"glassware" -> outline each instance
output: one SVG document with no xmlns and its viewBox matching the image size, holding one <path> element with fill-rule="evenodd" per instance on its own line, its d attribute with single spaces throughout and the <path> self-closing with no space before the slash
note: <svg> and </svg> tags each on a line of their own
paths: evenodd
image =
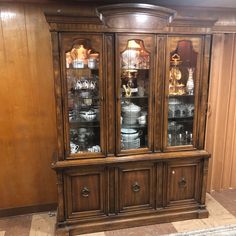
<svg viewBox="0 0 236 236">
<path fill-rule="evenodd" d="M 196 70 L 196 66 L 198 53 L 194 51 L 193 45 L 191 40 L 178 40 L 176 46 L 176 48 L 170 52 L 169 84 L 168 111 L 168 125 L 167 146 L 173 146 L 192 145 L 194 118 L 194 71 Z"/>
<path fill-rule="evenodd" d="M 100 116 L 99 89 L 99 54 L 93 48 L 88 48 L 89 42 L 85 40 L 84 44 L 82 43 L 73 46 L 72 50 L 66 53 L 66 71 L 67 77 L 68 99 L 68 118 L 70 130 L 69 134 L 70 146 L 69 145 L 70 153 L 75 155 L 80 153 L 101 152 L 100 141 Z"/>
<path fill-rule="evenodd" d="M 148 148 L 148 119 L 147 121 L 148 113 L 147 115 L 149 101 L 148 103 L 149 95 L 148 97 L 149 85 L 150 54 L 145 48 L 143 40 L 131 39 L 126 42 L 126 46 L 125 50 L 120 53 L 120 79 L 121 103 L 120 102 L 121 117 L 120 124 L 121 128 L 120 135 L 121 149 L 125 150 L 141 148 Z M 124 129 L 131 130 L 136 130 L 135 134 L 123 134 Z M 134 135 L 136 138 L 130 138 Z"/>
</svg>

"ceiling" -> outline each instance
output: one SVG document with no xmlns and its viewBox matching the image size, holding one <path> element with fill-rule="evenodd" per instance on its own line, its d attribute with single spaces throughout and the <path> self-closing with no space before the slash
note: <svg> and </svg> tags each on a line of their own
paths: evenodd
<svg viewBox="0 0 236 236">
<path fill-rule="evenodd" d="M 191 6 L 208 7 L 223 7 L 236 8 L 236 0 L 152 0 L 151 2 L 156 4 L 167 5 L 184 6 Z"/>
<path fill-rule="evenodd" d="M 232 8 L 236 8 L 236 0 L 118 0 L 95 0 L 97 1 L 89 0 L 73 0 L 76 2 L 87 2 L 106 3 L 112 4 L 119 3 L 126 3 L 130 2 L 135 3 L 133 2 L 140 3 L 148 3 L 163 6 L 186 6 L 205 7 L 217 7 Z"/>
<path fill-rule="evenodd" d="M 206 7 L 216 7 L 231 8 L 235 8 L 236 10 L 236 0 L 5 0 L 5 2 L 18 2 L 45 3 L 68 3 L 66 4 L 75 3 L 95 3 L 100 5 L 105 4 L 128 3 L 146 3 L 153 4 L 161 6 L 185 6 Z M 2 0 L 0 0 L 1 3 Z"/>
</svg>

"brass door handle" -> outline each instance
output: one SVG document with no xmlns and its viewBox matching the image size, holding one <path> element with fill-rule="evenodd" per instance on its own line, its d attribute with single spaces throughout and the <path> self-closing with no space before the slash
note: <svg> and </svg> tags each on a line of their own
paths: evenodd
<svg viewBox="0 0 236 236">
<path fill-rule="evenodd" d="M 89 198 L 90 190 L 87 188 L 89 187 L 85 187 L 81 190 L 81 194 L 82 196 L 87 198 L 88 196 Z"/>
<path fill-rule="evenodd" d="M 185 188 L 187 183 L 187 182 L 183 176 L 178 183 L 179 187 L 181 188 Z"/>
<path fill-rule="evenodd" d="M 139 192 L 141 188 L 139 184 L 137 183 L 139 182 L 135 182 L 132 186 L 133 193 L 134 192 Z"/>
</svg>

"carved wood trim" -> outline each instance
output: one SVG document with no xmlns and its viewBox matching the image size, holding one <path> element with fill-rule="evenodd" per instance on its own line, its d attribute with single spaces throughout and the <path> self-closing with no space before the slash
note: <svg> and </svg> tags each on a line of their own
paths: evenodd
<svg viewBox="0 0 236 236">
<path fill-rule="evenodd" d="M 134 28 L 149 29 L 161 29 L 168 25 L 172 21 L 176 14 L 176 11 L 171 9 L 149 4 L 122 3 L 124 4 L 115 4 L 111 5 L 101 6 L 97 8 L 97 14 L 102 22 L 107 26 L 111 28 L 125 29 L 129 28 L 136 29 Z"/>
</svg>

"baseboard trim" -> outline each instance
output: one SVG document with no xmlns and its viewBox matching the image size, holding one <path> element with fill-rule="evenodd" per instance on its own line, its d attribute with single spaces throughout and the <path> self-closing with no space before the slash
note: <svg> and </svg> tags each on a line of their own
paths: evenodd
<svg viewBox="0 0 236 236">
<path fill-rule="evenodd" d="M 57 208 L 57 203 L 48 203 L 50 204 L 35 205 L 31 206 L 27 206 L 14 208 L 0 209 L 0 217 L 5 217 L 18 215 L 34 213 L 38 212 L 51 211 L 55 211 Z"/>
</svg>

